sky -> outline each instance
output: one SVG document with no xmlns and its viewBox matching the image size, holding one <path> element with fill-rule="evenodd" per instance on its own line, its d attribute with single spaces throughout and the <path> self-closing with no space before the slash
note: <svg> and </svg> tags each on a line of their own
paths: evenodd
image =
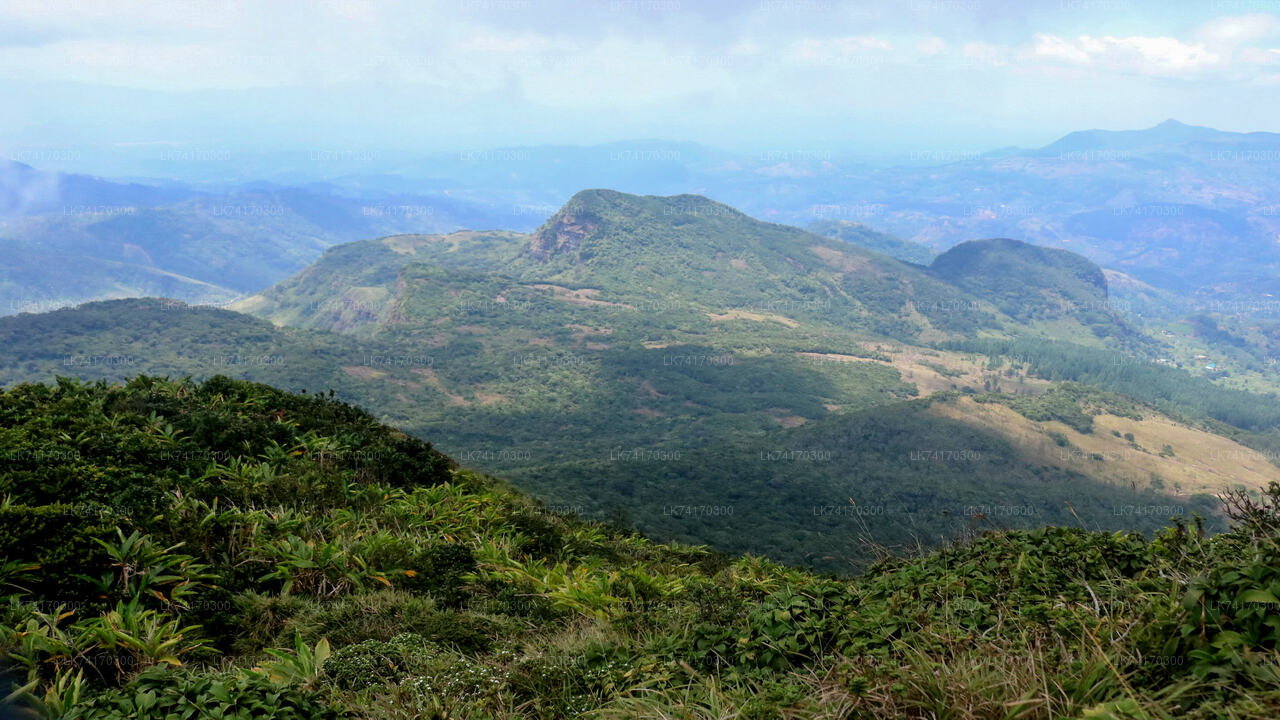
<svg viewBox="0 0 1280 720">
<path fill-rule="evenodd" d="M 68 165 L 97 153 L 362 152 L 449 152 L 543 144 L 595 144 L 642 138 L 694 142 L 744 152 L 799 151 L 873 155 L 978 151 L 1008 146 L 1039 147 L 1073 130 L 1147 128 L 1168 118 L 1230 130 L 1280 130 L 1280 0 L 1129 1 L 1125 0 L 899 0 L 887 3 L 822 0 L 601 0 L 575 3 L 546 0 L 74 0 L 0 0 L 0 152 L 35 165 Z"/>
</svg>

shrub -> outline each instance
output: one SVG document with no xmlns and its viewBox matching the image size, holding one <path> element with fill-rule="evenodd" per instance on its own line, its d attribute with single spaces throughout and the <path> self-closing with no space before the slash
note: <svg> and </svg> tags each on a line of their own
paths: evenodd
<svg viewBox="0 0 1280 720">
<path fill-rule="evenodd" d="M 559 529 L 545 515 L 526 512 L 517 512 L 510 516 L 509 522 L 512 527 L 527 539 L 518 547 L 521 552 L 533 557 L 548 558 L 555 556 L 565 545 L 565 539 Z"/>
<path fill-rule="evenodd" d="M 519 702 L 528 706 L 539 717 L 571 718 L 598 707 L 607 700 L 616 696 L 625 685 L 624 676 L 633 667 L 633 658 L 625 651 L 614 646 L 593 643 L 584 648 L 582 652 L 568 653 L 550 653 L 523 658 L 514 664 L 506 683 Z"/>
<path fill-rule="evenodd" d="M 317 603 L 311 599 L 295 595 L 278 596 L 249 592 L 233 598 L 235 613 L 233 623 L 238 629 L 234 647 L 237 652 L 249 654 L 255 653 L 272 643 L 276 638 L 284 636 L 286 625 L 309 608 L 314 608 Z"/>
<path fill-rule="evenodd" d="M 21 583 L 34 595 L 41 598 L 57 598 L 65 602 L 81 601 L 95 596 L 93 585 L 87 578 L 95 579 L 108 570 L 108 556 L 98 540 L 114 539 L 114 532 L 103 524 L 88 522 L 77 514 L 72 506 L 58 504 L 35 507 L 8 505 L 0 506 L 0 558 L 38 565 L 31 582 Z"/>
<path fill-rule="evenodd" d="M 559 607 L 551 600 L 543 595 L 525 592 L 522 588 L 494 580 L 492 584 L 499 586 L 491 602 L 493 611 L 508 615 L 525 618 L 537 622 L 548 622 L 574 615 L 572 611 Z"/>
<path fill-rule="evenodd" d="M 242 673 L 218 673 L 200 674 L 177 670 L 157 669 L 145 672 L 129 685 L 100 695 L 71 709 L 63 720 L 168 720 L 172 718 L 237 718 L 269 720 L 336 720 L 341 715 L 316 695 L 294 688 L 278 685 L 261 678 Z"/>
<path fill-rule="evenodd" d="M 1232 532 L 1214 539 L 1207 559 L 1213 563 L 1189 583 L 1172 628 L 1155 628 L 1154 633 L 1165 633 L 1168 638 L 1163 649 L 1169 656 L 1187 657 L 1186 668 L 1200 678 L 1218 678 L 1240 682 L 1247 675 L 1264 685 L 1275 682 L 1275 675 L 1259 675 L 1262 663 L 1254 662 L 1259 655 L 1274 655 L 1280 648 L 1280 486 L 1273 482 L 1257 501 L 1244 491 L 1230 491 L 1224 497 L 1235 525 Z"/>
<path fill-rule="evenodd" d="M 399 681 L 414 674 L 420 674 L 427 668 L 431 660 L 439 655 L 440 651 L 431 647 L 424 637 L 411 633 L 403 633 L 387 641 L 369 640 L 337 649 L 325 664 L 324 671 L 331 682 L 343 689 L 356 691 L 382 684 Z"/>
<path fill-rule="evenodd" d="M 418 553 L 407 566 L 411 569 L 399 579 L 400 585 L 408 590 L 429 594 L 442 605 L 450 607 L 460 606 L 468 596 L 464 590 L 465 576 L 478 568 L 471 549 L 460 544 L 445 543 L 434 545 Z"/>
<path fill-rule="evenodd" d="M 348 596 L 330 602 L 313 604 L 285 623 L 283 644 L 291 646 L 294 632 L 299 632 L 306 641 L 313 642 L 326 637 L 336 646 L 351 645 L 368 639 L 386 641 L 403 633 L 413 633 L 439 645 L 451 647 L 465 653 L 482 652 L 490 646 L 493 629 L 489 622 L 477 616 L 438 610 L 431 599 L 395 590 L 385 590 L 372 593 Z"/>
</svg>

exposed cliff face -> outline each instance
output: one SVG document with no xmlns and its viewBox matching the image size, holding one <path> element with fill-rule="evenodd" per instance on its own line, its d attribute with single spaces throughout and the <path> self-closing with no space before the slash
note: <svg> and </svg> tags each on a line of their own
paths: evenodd
<svg viewBox="0 0 1280 720">
<path fill-rule="evenodd" d="M 529 255 L 537 261 L 546 262 L 556 255 L 576 251 L 581 245 L 584 239 L 593 233 L 600 225 L 600 219 L 591 213 L 575 212 L 566 209 L 559 212 L 547 221 L 532 237 L 529 246 Z"/>
</svg>

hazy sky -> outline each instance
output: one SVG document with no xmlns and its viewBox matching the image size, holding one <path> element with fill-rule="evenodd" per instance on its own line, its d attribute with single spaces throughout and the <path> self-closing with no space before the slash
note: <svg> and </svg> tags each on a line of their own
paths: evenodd
<svg viewBox="0 0 1280 720">
<path fill-rule="evenodd" d="M 898 2 L 838 2 L 834 0 L 602 0 L 594 3 L 533 0 L 376 1 L 372 0 L 160 0 L 0 0 L 0 151 L 85 147 L 273 150 L 378 148 L 435 151 L 546 143 L 586 144 L 640 138 L 695 141 L 731 149 L 801 148 L 868 153 L 1042 145 L 1073 129 L 1149 127 L 1169 117 L 1230 130 L 1280 130 L 1280 0 L 1128 2 L 1124 0 L 902 0 Z"/>
</svg>

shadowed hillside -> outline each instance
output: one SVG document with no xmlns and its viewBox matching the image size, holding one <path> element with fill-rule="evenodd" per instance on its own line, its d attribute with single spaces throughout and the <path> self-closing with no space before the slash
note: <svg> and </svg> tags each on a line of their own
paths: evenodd
<svg viewBox="0 0 1280 720">
<path fill-rule="evenodd" d="M 657 544 L 620 527 L 586 523 L 468 470 L 344 402 L 216 377 L 202 384 L 138 377 L 123 385 L 27 385 L 0 392 L 4 608 L 0 642 L 9 689 L 0 706 L 3 717 L 143 720 L 202 715 L 309 719 L 534 718 L 802 717 L 815 719 L 929 716 L 941 705 L 960 718 L 1006 717 L 1011 706 L 1024 718 L 1265 718 L 1280 710 L 1268 657 L 1276 652 L 1277 633 L 1265 608 L 1275 600 L 1279 484 L 1259 500 L 1230 497 L 1235 530 L 1208 541 L 1182 523 L 1154 538 L 1056 527 L 980 534 L 930 555 L 880 562 L 856 579 L 824 578 L 754 558 L 717 555 L 695 546 Z"/>
</svg>

